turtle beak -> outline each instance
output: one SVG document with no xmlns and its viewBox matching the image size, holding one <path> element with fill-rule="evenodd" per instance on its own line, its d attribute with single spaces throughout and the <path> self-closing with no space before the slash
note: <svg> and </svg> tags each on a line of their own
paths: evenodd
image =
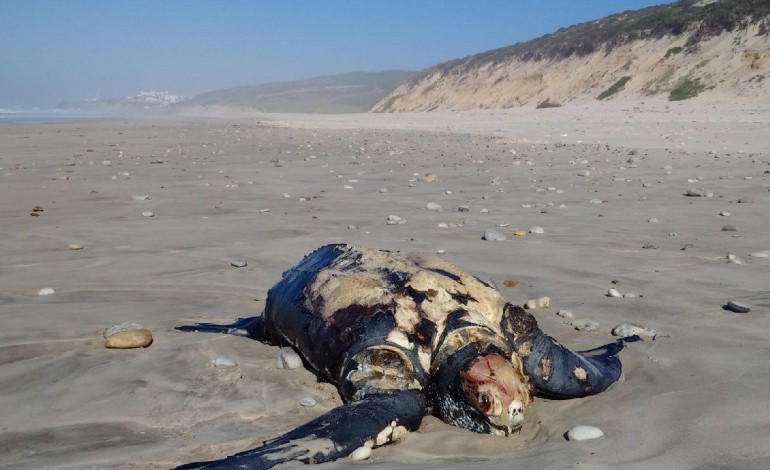
<svg viewBox="0 0 770 470">
<path fill-rule="evenodd" d="M 517 400 L 513 400 L 510 404 L 508 408 L 508 422 L 506 426 L 508 432 L 505 434 L 508 435 L 520 431 L 522 427 L 524 420 L 524 405 L 521 401 Z"/>
</svg>

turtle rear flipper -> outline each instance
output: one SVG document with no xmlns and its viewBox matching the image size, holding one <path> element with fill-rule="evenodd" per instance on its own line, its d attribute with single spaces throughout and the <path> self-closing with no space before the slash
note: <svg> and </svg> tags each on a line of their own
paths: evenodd
<svg viewBox="0 0 770 470">
<path fill-rule="evenodd" d="M 266 342 L 268 340 L 262 315 L 256 317 L 238 318 L 233 324 L 226 324 L 199 323 L 192 325 L 186 325 L 175 327 L 176 330 L 188 332 L 197 332 L 220 333 L 246 337 L 256 340 Z"/>
<path fill-rule="evenodd" d="M 175 470 L 204 469 L 209 470 L 220 469 L 243 468 L 263 470 L 288 461 L 300 461 L 306 463 L 319 463 L 331 461 L 347 456 L 359 447 L 384 445 L 397 439 L 401 431 L 414 430 L 419 426 L 426 409 L 425 398 L 422 392 L 415 390 L 404 390 L 390 393 L 370 395 L 358 401 L 339 407 L 280 437 L 266 442 L 260 447 L 233 455 L 221 460 L 193 463 L 180 466 Z"/>
</svg>

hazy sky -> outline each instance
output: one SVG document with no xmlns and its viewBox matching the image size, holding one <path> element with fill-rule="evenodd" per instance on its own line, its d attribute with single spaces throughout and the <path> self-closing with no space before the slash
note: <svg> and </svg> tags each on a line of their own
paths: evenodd
<svg viewBox="0 0 770 470">
<path fill-rule="evenodd" d="M 667 0 L 560 0 L 534 1 L 492 0 L 232 0 L 210 1 L 180 0 L 0 0 L 0 107 L 53 107 L 62 99 L 111 98 L 131 95 L 143 90 L 161 90 L 189 96 L 214 89 L 240 85 L 292 80 L 355 71 L 379 71 L 389 69 L 419 70 L 444 61 L 538 37 L 562 27 L 615 13 L 663 3 Z"/>
</svg>

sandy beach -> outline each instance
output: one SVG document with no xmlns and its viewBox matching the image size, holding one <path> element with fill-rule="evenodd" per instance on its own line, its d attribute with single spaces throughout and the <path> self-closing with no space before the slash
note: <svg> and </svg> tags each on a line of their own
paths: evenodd
<svg viewBox="0 0 770 470">
<path fill-rule="evenodd" d="M 536 399 L 521 434 L 508 439 L 471 433 L 429 417 L 400 443 L 375 449 L 369 461 L 340 460 L 318 468 L 437 469 L 441 468 L 648 469 L 770 469 L 769 427 L 770 245 L 770 107 L 762 104 L 643 102 L 451 113 L 339 115 L 247 115 L 213 118 L 138 119 L 0 126 L 0 469 L 162 469 L 192 461 L 218 458 L 256 446 L 342 404 L 336 389 L 304 369 L 276 370 L 277 348 L 234 336 L 182 333 L 172 327 L 196 321 L 224 322 L 261 313 L 268 289 L 304 255 L 323 244 L 340 242 L 437 255 L 496 285 L 507 300 L 518 305 L 540 296 L 550 296 L 552 307 L 533 311 L 542 329 L 570 348 L 587 349 L 613 341 L 612 327 L 627 321 L 662 333 L 631 345 L 621 354 L 625 376 L 607 392 L 589 398 L 561 401 Z M 138 322 L 153 332 L 154 344 L 139 350 L 106 350 L 102 330 L 122 322 Z M 602 428 L 604 439 L 569 443 L 563 434 L 579 423 Z M 565 309 L 599 324 L 595 331 L 579 331 L 555 312 Z M 481 239 L 486 228 L 496 228 L 509 239 L 495 242 Z M 750 313 L 733 313 L 722 308 L 729 300 L 749 305 Z M 237 361 L 236 368 L 215 368 L 211 362 L 222 355 Z M 544 233 L 516 237 L 513 231 L 542 227 Z M 404 225 L 386 225 L 389 214 L 405 219 Z M 637 296 L 607 297 L 610 288 Z M 502 286 L 506 278 L 521 281 L 514 289 Z M 298 404 L 306 396 L 317 401 L 312 408 Z M 244 268 L 230 266 L 236 258 L 248 262 Z"/>
</svg>

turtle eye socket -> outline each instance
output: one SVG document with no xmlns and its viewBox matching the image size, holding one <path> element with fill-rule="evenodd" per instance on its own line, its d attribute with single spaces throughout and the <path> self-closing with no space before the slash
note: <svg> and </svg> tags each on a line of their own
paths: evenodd
<svg viewBox="0 0 770 470">
<path fill-rule="evenodd" d="M 479 402 L 479 410 L 485 413 L 487 413 L 491 410 L 492 406 L 492 400 L 488 394 L 482 393 L 479 397 L 478 404 Z"/>
</svg>

